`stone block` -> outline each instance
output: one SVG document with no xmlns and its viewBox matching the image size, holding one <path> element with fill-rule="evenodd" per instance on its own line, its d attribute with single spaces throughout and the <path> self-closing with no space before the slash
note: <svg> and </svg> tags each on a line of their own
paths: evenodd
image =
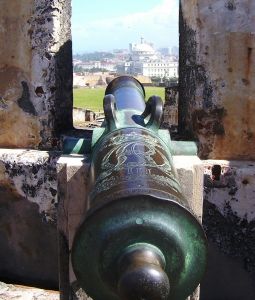
<svg viewBox="0 0 255 300">
<path fill-rule="evenodd" d="M 202 224 L 203 202 L 203 165 L 200 159 L 196 156 L 173 156 L 174 165 L 177 170 L 178 175 L 181 186 L 183 190 L 183 193 L 188 201 L 190 207 L 196 216 Z M 194 292 L 187 300 L 200 300 L 200 286 Z"/>
<path fill-rule="evenodd" d="M 207 235 L 209 245 L 208 266 L 207 273 L 201 287 L 201 300 L 228 299 L 240 299 L 251 300 L 255 298 L 255 290 L 254 286 L 255 274 L 255 259 L 254 255 L 255 251 L 255 205 L 254 201 L 255 195 L 255 161 L 250 161 L 204 160 L 205 175 L 203 226 Z"/>
<path fill-rule="evenodd" d="M 0 279 L 23 284 L 39 286 L 49 288 L 58 288 L 57 237 L 56 215 L 57 197 L 56 162 L 59 154 L 40 151 L 19 149 L 20 150 L 6 149 L 0 149 L 0 260 Z"/>
<path fill-rule="evenodd" d="M 59 292 L 50 290 L 45 290 L 37 288 L 25 286 L 6 284 L 2 282 L 0 282 L 0 299 L 3 300 L 18 300 L 16 299 L 23 300 L 59 300 Z"/>
<path fill-rule="evenodd" d="M 202 222 L 203 200 L 203 165 L 200 159 L 196 156 L 173 156 L 173 161 L 179 177 L 180 184 L 183 190 L 183 192 L 192 210 L 199 220 Z"/>
<path fill-rule="evenodd" d="M 1 124 L 0 137 L 0 147 L 17 148 L 26 148 L 48 150 L 57 149 L 59 145 L 59 139 L 61 131 L 72 129 L 72 62 L 71 39 L 71 1 L 17 0 L 12 1 L 5 0 L 1 2 L 0 19 L 0 40 L 2 41 L 0 49 L 0 120 Z"/>
<path fill-rule="evenodd" d="M 170 87 L 166 87 L 165 90 L 165 100 L 163 110 L 163 117 L 162 119 L 161 128 L 165 128 L 170 130 L 170 132 L 176 132 L 178 125 L 178 109 L 179 97 L 178 84 L 174 84 Z"/>
<path fill-rule="evenodd" d="M 75 296 L 75 292 L 83 297 L 79 299 L 87 299 L 87 298 L 77 285 L 75 276 L 73 272 L 70 256 L 71 249 L 74 236 L 82 221 L 87 210 L 87 202 L 88 176 L 88 172 L 90 163 L 87 157 L 80 155 L 69 155 L 67 156 L 63 156 L 59 159 L 57 167 L 58 177 L 58 197 L 59 201 L 58 212 L 59 249 L 60 283 L 60 296 L 61 300 L 65 300 Z"/>
<path fill-rule="evenodd" d="M 192 1 L 182 0 L 180 15 L 180 75 L 179 81 L 180 89 L 179 124 L 180 132 L 186 137 L 193 137 L 199 140 L 199 157 L 205 159 L 209 158 L 214 159 L 248 160 L 255 158 L 254 146 L 255 142 L 255 120 L 254 116 L 255 110 L 255 83 L 253 79 L 255 74 L 254 60 L 255 56 L 255 45 L 254 22 L 255 3 L 249 0 L 237 1 L 207 0 L 198 0 Z"/>
</svg>

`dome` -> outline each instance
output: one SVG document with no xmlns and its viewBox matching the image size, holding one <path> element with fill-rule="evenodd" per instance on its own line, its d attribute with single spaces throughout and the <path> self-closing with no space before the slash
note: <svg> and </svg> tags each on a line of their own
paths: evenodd
<svg viewBox="0 0 255 300">
<path fill-rule="evenodd" d="M 147 43 L 142 41 L 141 43 L 131 43 L 130 45 L 130 49 L 131 57 L 133 61 L 143 61 L 154 60 L 158 59 L 157 54 L 152 45 L 153 44 Z"/>
<path fill-rule="evenodd" d="M 148 44 L 144 43 L 140 43 L 142 44 L 135 44 L 132 50 L 134 52 L 141 52 L 154 54 L 155 52 L 152 46 Z"/>
</svg>

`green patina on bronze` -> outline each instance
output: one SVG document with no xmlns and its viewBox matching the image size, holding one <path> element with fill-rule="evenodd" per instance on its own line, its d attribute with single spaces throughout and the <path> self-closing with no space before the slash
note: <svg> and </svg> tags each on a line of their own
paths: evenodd
<svg viewBox="0 0 255 300">
<path fill-rule="evenodd" d="M 151 97 L 145 105 L 144 99 L 145 95 L 142 85 L 132 77 L 122 76 L 112 81 L 106 90 L 104 101 L 105 121 L 102 128 L 94 130 L 92 141 L 92 149 L 90 175 L 89 209 L 82 224 L 76 234 L 72 249 L 72 265 L 78 281 L 82 288 L 95 300 L 137 300 L 141 299 L 154 300 L 166 299 L 177 300 L 184 300 L 192 293 L 199 283 L 205 271 L 207 247 L 206 239 L 201 225 L 191 211 L 187 201 L 183 195 L 172 160 L 172 154 L 179 154 L 184 152 L 181 148 L 188 148 L 188 151 L 193 153 L 197 150 L 195 144 L 186 144 L 180 141 L 180 149 L 177 142 L 172 143 L 168 131 L 159 130 L 162 114 L 162 102 L 160 98 L 155 96 Z M 82 146 L 82 141 L 75 146 Z"/>
</svg>

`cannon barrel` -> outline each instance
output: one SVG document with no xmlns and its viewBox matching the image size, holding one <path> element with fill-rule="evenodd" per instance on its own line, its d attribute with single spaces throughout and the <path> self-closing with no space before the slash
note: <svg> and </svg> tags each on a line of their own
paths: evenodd
<svg viewBox="0 0 255 300">
<path fill-rule="evenodd" d="M 110 94 L 114 95 L 117 110 L 129 109 L 134 110 L 140 111 L 141 113 L 144 111 L 145 107 L 145 100 L 144 102 L 145 95 L 145 91 L 143 86 L 138 81 L 133 78 L 130 81 L 130 77 L 126 76 L 121 76 L 110 82 L 106 89 L 105 94 L 106 95 Z"/>
<path fill-rule="evenodd" d="M 90 184 L 88 200 L 89 208 L 84 220 L 76 234 L 72 249 L 72 262 L 74 271 L 81 287 L 95 300 L 137 300 L 141 299 L 152 300 L 184 300 L 194 291 L 201 279 L 205 270 L 207 247 L 205 235 L 201 225 L 190 209 L 189 205 L 182 192 L 172 160 L 170 135 L 165 131 L 159 130 L 163 107 L 162 101 L 158 96 L 153 96 L 145 103 L 145 94 L 143 86 L 134 78 L 127 76 L 121 76 L 112 81 L 107 87 L 104 100 L 105 121 L 102 128 L 94 130 L 92 141 L 92 152 L 90 172 Z"/>
</svg>

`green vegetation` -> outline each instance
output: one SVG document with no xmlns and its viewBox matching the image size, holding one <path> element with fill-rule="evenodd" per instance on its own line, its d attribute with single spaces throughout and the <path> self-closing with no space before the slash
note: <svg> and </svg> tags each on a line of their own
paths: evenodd
<svg viewBox="0 0 255 300">
<path fill-rule="evenodd" d="M 102 104 L 103 106 L 103 100 L 105 89 L 106 88 L 75 88 L 74 90 L 73 88 L 74 107 L 77 107 L 90 109 L 94 111 L 102 111 L 103 109 Z"/>
<path fill-rule="evenodd" d="M 145 87 L 146 99 L 147 101 L 149 97 L 155 95 L 161 97 L 161 98 L 164 102 L 165 98 L 165 88 L 163 87 Z"/>
<path fill-rule="evenodd" d="M 106 88 L 74 88 L 73 92 L 74 100 L 74 107 L 88 108 L 94 111 L 102 111 L 103 109 L 103 100 L 105 89 Z M 164 101 L 165 95 L 164 87 L 145 87 L 146 97 L 147 100 L 150 96 L 155 95 L 160 96 Z"/>
<path fill-rule="evenodd" d="M 98 68 L 94 67 L 90 69 L 84 68 L 83 67 L 79 65 L 75 65 L 73 68 L 73 70 L 75 73 L 79 73 L 88 72 L 94 74 L 92 73 L 101 72 L 107 72 L 107 69 L 103 68 Z"/>
</svg>

